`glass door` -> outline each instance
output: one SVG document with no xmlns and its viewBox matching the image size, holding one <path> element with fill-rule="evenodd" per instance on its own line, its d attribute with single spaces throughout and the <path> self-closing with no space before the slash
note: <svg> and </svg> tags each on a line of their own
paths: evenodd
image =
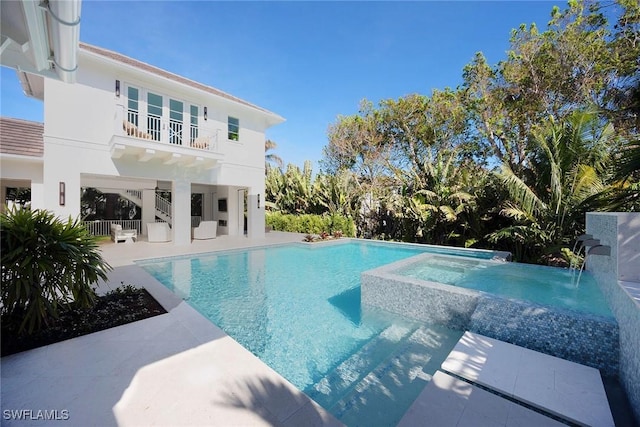
<svg viewBox="0 0 640 427">
<path fill-rule="evenodd" d="M 190 143 L 193 143 L 198 137 L 198 116 L 199 112 L 198 110 L 198 106 L 191 105 L 190 108 Z"/>
<path fill-rule="evenodd" d="M 147 130 L 152 139 L 159 142 L 161 139 L 161 132 L 163 104 L 163 100 L 162 96 L 149 92 L 147 94 Z"/>
<path fill-rule="evenodd" d="M 184 106 L 183 102 L 171 99 L 169 101 L 169 142 L 172 144 L 182 145 L 183 136 L 183 132 Z"/>
<path fill-rule="evenodd" d="M 127 87 L 127 122 L 138 128 L 139 124 L 139 89 L 132 87 Z"/>
</svg>

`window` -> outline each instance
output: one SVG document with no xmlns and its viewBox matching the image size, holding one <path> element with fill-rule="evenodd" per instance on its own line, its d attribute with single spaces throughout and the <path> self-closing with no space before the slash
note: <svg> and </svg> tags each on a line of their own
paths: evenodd
<svg viewBox="0 0 640 427">
<path fill-rule="evenodd" d="M 183 119 L 183 110 L 184 106 L 182 102 L 170 98 L 169 103 L 169 141 L 171 144 L 182 145 Z"/>
<path fill-rule="evenodd" d="M 163 114 L 163 100 L 162 96 L 149 92 L 147 94 L 147 129 L 153 140 L 157 141 L 161 141 L 161 121 Z"/>
<path fill-rule="evenodd" d="M 137 127 L 138 126 L 139 108 L 139 92 L 137 88 L 131 87 L 127 87 L 127 121 Z"/>
<path fill-rule="evenodd" d="M 227 200 L 226 198 L 224 199 L 219 199 L 218 202 L 218 211 L 221 212 L 227 212 Z"/>
<path fill-rule="evenodd" d="M 198 137 L 198 106 L 191 105 L 190 108 L 190 142 L 193 143 L 195 139 L 199 138 Z"/>
<path fill-rule="evenodd" d="M 238 141 L 239 139 L 239 119 L 229 116 L 228 119 L 228 138 L 229 140 Z"/>
</svg>

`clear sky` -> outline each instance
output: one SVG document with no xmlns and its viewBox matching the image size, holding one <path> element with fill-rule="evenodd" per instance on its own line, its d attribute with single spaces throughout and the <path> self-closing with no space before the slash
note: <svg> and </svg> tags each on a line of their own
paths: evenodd
<svg viewBox="0 0 640 427">
<path fill-rule="evenodd" d="M 542 29 L 546 28 L 554 3 L 564 9 L 566 1 L 522 1 L 316 2 L 106 1 L 84 0 L 82 4 L 80 40 L 113 50 L 222 90 L 284 116 L 286 122 L 268 130 L 267 137 L 279 144 L 276 152 L 285 162 L 300 165 L 307 159 L 317 164 L 327 143 L 327 128 L 338 116 L 357 113 L 360 99 L 366 98 L 374 102 L 414 93 L 429 94 L 433 89 L 454 88 L 462 82 L 462 70 L 478 50 L 483 52 L 491 65 L 506 57 L 511 29 L 534 22 Z M 15 72 L 2 67 L 0 113 L 5 116 L 42 121 L 42 104 L 23 96 Z"/>
</svg>

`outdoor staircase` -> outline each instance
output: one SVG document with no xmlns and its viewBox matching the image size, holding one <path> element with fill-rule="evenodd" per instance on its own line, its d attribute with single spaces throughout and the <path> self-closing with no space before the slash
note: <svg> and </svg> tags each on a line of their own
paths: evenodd
<svg viewBox="0 0 640 427">
<path fill-rule="evenodd" d="M 166 222 L 170 225 L 172 224 L 171 209 L 171 202 L 157 194 L 155 196 L 155 216 Z M 113 193 L 117 194 L 121 197 L 135 203 L 138 207 L 142 207 L 142 190 L 122 190 L 106 189 L 96 188 L 100 191 L 107 193 Z"/>
<path fill-rule="evenodd" d="M 429 381 L 461 337 L 463 332 L 448 329 L 441 326 L 429 325 L 394 324 L 388 327 L 370 340 L 356 353 L 341 363 L 332 371 L 315 384 L 307 388 L 305 393 L 347 425 L 395 425 Z"/>
</svg>

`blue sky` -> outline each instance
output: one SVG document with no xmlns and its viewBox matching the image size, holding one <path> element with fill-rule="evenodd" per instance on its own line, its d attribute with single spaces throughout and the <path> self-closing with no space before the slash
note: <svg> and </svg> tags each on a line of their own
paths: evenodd
<svg viewBox="0 0 640 427">
<path fill-rule="evenodd" d="M 511 29 L 534 22 L 542 29 L 546 27 L 554 3 L 564 9 L 566 2 L 530 1 L 312 2 L 106 1 L 84 0 L 82 4 L 81 41 L 110 49 L 217 88 L 268 109 L 286 118 L 286 122 L 269 130 L 266 136 L 279 144 L 276 152 L 285 162 L 300 165 L 307 159 L 317 164 L 327 143 L 327 128 L 338 116 L 357 113 L 360 99 L 366 98 L 376 103 L 383 99 L 396 98 L 413 93 L 429 94 L 432 90 L 458 86 L 461 82 L 462 68 L 481 50 L 492 65 L 505 58 Z M 1 115 L 42 121 L 42 103 L 25 98 L 13 70 L 1 68 Z"/>
</svg>

